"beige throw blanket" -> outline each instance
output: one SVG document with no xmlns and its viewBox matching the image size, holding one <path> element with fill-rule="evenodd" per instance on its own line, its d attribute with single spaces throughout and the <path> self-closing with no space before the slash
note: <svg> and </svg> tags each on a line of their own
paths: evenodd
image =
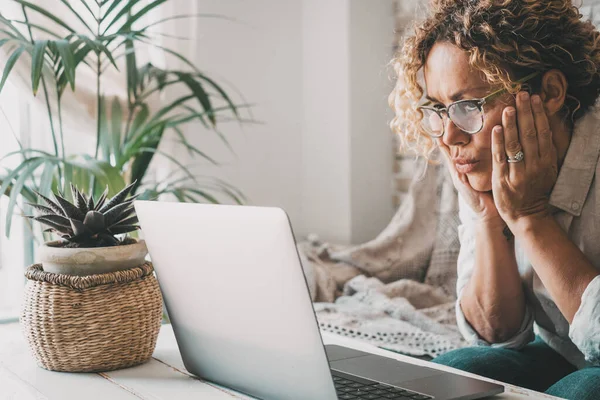
<svg viewBox="0 0 600 400">
<path fill-rule="evenodd" d="M 421 159 L 407 196 L 390 223 L 374 240 L 357 246 L 339 246 L 320 241 L 317 235 L 310 235 L 307 241 L 298 244 L 311 294 L 321 329 L 367 341 L 376 345 L 407 354 L 434 356 L 465 345 L 456 327 L 454 306 L 455 300 L 456 264 L 459 248 L 457 231 L 458 219 L 458 204 L 456 191 L 444 166 L 428 165 Z"/>
</svg>

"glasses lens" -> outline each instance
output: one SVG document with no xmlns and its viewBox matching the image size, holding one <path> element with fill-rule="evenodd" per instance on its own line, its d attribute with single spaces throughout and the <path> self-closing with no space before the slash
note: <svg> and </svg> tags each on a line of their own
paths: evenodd
<svg viewBox="0 0 600 400">
<path fill-rule="evenodd" d="M 467 133 L 473 134 L 479 132 L 483 126 L 483 114 L 482 110 L 476 101 L 463 101 L 451 105 L 448 111 L 450 118 L 455 125 L 462 130 Z"/>
<path fill-rule="evenodd" d="M 423 118 L 421 123 L 424 129 L 430 136 L 435 137 L 439 137 L 443 135 L 443 119 L 435 111 L 428 109 L 420 109 L 423 113 Z"/>
</svg>

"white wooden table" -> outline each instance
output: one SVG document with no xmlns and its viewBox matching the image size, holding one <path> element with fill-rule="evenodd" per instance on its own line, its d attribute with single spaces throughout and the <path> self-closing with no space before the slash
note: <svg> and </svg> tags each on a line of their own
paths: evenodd
<svg viewBox="0 0 600 400">
<path fill-rule="evenodd" d="M 250 398 L 212 383 L 199 380 L 190 375 L 184 368 L 170 324 L 163 326 L 161 331 L 156 349 L 150 362 L 137 367 L 105 373 L 64 373 L 48 371 L 38 367 L 30 354 L 18 324 L 14 323 L 0 326 L 0 399 L 31 400 L 103 400 L 107 399 L 116 400 L 144 399 L 151 400 L 176 399 L 180 400 L 195 399 L 250 399 Z M 323 333 L 324 341 L 328 344 L 338 344 L 402 360 L 426 365 L 432 368 L 451 369 L 390 352 L 350 339 L 330 334 Z M 505 394 L 493 396 L 493 399 L 556 399 L 547 395 L 511 386 L 506 384 Z M 464 375 L 470 374 L 454 370 Z"/>
</svg>

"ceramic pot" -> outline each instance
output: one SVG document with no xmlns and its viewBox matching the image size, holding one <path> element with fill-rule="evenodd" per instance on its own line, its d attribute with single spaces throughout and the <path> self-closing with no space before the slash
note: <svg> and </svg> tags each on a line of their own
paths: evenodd
<svg viewBox="0 0 600 400">
<path fill-rule="evenodd" d="M 145 241 L 141 240 L 135 243 L 117 246 L 92 248 L 66 248 L 59 245 L 64 242 L 58 241 L 48 242 L 40 247 L 37 254 L 44 271 L 57 274 L 61 274 L 81 276 L 114 272 L 124 270 L 142 265 L 148 252 Z"/>
</svg>

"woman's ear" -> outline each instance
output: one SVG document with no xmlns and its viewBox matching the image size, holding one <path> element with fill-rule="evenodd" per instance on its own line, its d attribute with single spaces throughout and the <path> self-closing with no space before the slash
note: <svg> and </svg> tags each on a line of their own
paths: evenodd
<svg viewBox="0 0 600 400">
<path fill-rule="evenodd" d="M 568 85 L 565 75 L 560 70 L 554 69 L 544 73 L 542 80 L 540 94 L 545 110 L 550 117 L 560 111 L 564 106 Z"/>
</svg>

